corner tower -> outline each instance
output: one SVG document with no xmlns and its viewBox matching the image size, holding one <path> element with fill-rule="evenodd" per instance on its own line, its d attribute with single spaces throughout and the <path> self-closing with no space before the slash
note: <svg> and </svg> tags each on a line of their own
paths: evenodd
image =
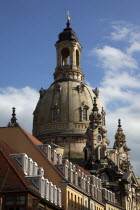
<svg viewBox="0 0 140 210">
<path fill-rule="evenodd" d="M 58 40 L 55 45 L 56 49 L 56 55 L 57 59 L 55 71 L 53 75 L 54 77 L 54 81 L 48 89 L 41 88 L 40 93 L 40 97 L 34 112 L 33 127 L 33 135 L 45 144 L 47 143 L 51 144 L 55 146 L 59 145 L 64 148 L 64 156 L 72 161 L 83 160 L 84 155 L 83 150 L 86 144 L 86 133 L 87 127 L 89 123 L 89 116 L 93 107 L 93 98 L 96 97 L 97 99 L 97 104 L 100 114 L 102 110 L 98 97 L 98 89 L 91 89 L 84 81 L 84 75 L 81 68 L 80 64 L 81 58 L 81 52 L 82 48 L 79 42 L 76 34 L 70 26 L 70 20 L 69 15 L 67 19 L 66 28 L 58 35 Z"/>
</svg>

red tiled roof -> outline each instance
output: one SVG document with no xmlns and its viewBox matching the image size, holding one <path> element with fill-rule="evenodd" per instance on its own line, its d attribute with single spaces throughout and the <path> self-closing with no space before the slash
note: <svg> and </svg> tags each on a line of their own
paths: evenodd
<svg viewBox="0 0 140 210">
<path fill-rule="evenodd" d="M 29 133 L 24 129 L 20 127 L 21 129 L 27 136 L 35 145 L 43 145 L 43 143 L 41 142 Z M 91 175 L 89 172 L 80 166 L 76 164 L 75 164 L 77 168 L 81 170 L 85 175 Z M 49 161 L 53 166 L 54 164 L 54 163 L 51 159 L 51 161 Z M 45 155 L 46 156 L 48 155 L 46 153 L 42 151 Z"/>
<path fill-rule="evenodd" d="M 21 191 L 29 189 L 30 185 L 30 183 L 26 179 L 22 170 L 18 165 L 14 159 L 9 155 L 15 153 L 15 151 L 10 148 L 4 141 L 0 140 L 0 177 L 0 191 L 3 192 L 12 191 L 16 192 L 17 191 Z"/>
<path fill-rule="evenodd" d="M 42 145 L 42 142 L 41 142 L 29 133 L 25 130 L 22 128 L 21 128 L 23 131 L 34 144 L 38 145 Z"/>
<path fill-rule="evenodd" d="M 75 164 L 77 168 L 81 170 L 85 175 L 91 175 L 89 172 L 80 166 L 76 164 Z"/>
</svg>

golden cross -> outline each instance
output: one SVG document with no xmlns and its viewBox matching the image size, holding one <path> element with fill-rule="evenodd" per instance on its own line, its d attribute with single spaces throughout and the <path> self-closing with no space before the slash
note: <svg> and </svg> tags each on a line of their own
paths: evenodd
<svg viewBox="0 0 140 210">
<path fill-rule="evenodd" d="M 67 11 L 67 20 L 70 21 L 70 13 L 71 12 Z"/>
</svg>

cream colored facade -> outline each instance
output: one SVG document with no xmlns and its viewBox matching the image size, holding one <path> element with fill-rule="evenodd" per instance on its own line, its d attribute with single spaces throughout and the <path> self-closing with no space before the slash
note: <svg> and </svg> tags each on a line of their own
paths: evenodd
<svg viewBox="0 0 140 210">
<path fill-rule="evenodd" d="M 104 210 L 106 208 L 97 203 L 95 203 L 95 210 Z"/>
<path fill-rule="evenodd" d="M 114 205 L 106 203 L 106 210 L 119 210 L 123 208 L 115 207 Z"/>
<path fill-rule="evenodd" d="M 83 194 L 77 191 L 70 187 L 67 187 L 66 190 L 66 198 L 67 204 L 65 205 L 69 207 L 66 209 L 70 210 L 73 209 L 71 210 L 78 209 L 83 209 L 83 204 L 84 206 L 83 199 Z"/>
</svg>

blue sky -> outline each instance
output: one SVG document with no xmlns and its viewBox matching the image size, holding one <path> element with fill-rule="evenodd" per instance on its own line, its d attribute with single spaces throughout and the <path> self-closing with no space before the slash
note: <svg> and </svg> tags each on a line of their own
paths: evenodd
<svg viewBox="0 0 140 210">
<path fill-rule="evenodd" d="M 136 0 L 132 1 L 128 0 L 109 0 L 105 1 L 101 0 L 96 1 L 92 0 L 84 1 L 79 0 L 73 1 L 41 0 L 0 0 L 0 27 L 1 31 L 0 40 L 0 44 L 1 48 L 0 53 L 0 68 L 3 73 L 0 82 L 1 86 L 6 88 L 7 84 L 17 87 L 23 88 L 22 87 L 29 85 L 34 88 L 39 89 L 42 85 L 45 89 L 52 81 L 52 76 L 55 66 L 55 47 L 53 46 L 57 40 L 57 36 L 65 26 L 66 18 L 66 11 L 69 10 L 71 14 L 71 25 L 76 32 L 83 47 L 82 60 L 82 66 L 83 70 L 86 74 L 86 78 L 93 85 L 98 86 L 102 76 L 102 72 L 96 66 L 96 59 L 92 60 L 87 56 L 89 51 L 96 46 L 102 46 L 108 41 L 103 37 L 108 36 L 111 29 L 110 23 L 113 21 L 126 21 L 133 24 L 139 25 L 140 20 L 139 15 L 140 2 Z M 92 79 L 90 76 L 90 71 L 94 68 L 94 74 Z"/>
<path fill-rule="evenodd" d="M 140 137 L 139 127 L 140 127 L 140 47 L 140 0 L 90 0 L 86 1 L 76 0 L 67 1 L 61 0 L 0 0 L 0 70 L 1 74 L 0 81 L 0 107 L 1 119 L 0 126 L 6 125 L 10 117 L 12 106 L 16 106 L 17 110 L 18 120 L 22 126 L 30 132 L 32 127 L 32 114 L 38 99 L 38 91 L 41 87 L 48 88 L 53 81 L 53 73 L 56 66 L 56 54 L 54 45 L 58 38 L 58 34 L 62 31 L 66 23 L 66 13 L 69 9 L 71 18 L 71 26 L 78 36 L 80 42 L 83 47 L 82 54 L 82 68 L 85 75 L 85 81 L 92 87 L 98 87 L 100 90 L 100 97 L 107 113 L 107 120 L 108 136 L 112 146 L 117 126 L 117 119 L 121 117 L 124 130 L 127 137 L 128 146 L 132 148 L 131 155 L 135 171 L 140 175 L 139 163 Z"/>
</svg>

